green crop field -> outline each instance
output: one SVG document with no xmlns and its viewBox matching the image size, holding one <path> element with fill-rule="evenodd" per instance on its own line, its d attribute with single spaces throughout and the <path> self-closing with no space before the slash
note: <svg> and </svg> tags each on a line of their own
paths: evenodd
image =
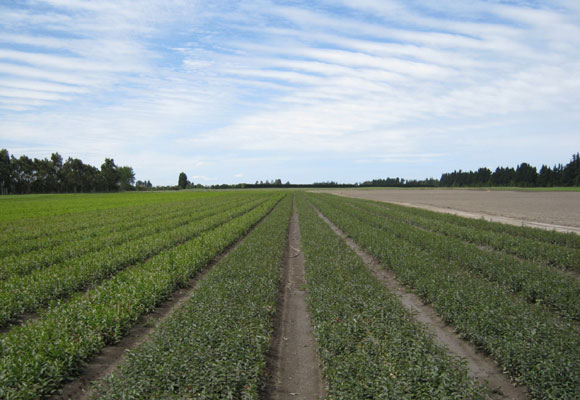
<svg viewBox="0 0 580 400">
<path fill-rule="evenodd" d="M 434 327 L 420 321 L 385 284 L 374 276 L 358 254 L 320 216 L 326 217 L 383 268 L 393 272 L 399 282 L 435 311 L 466 345 L 491 358 L 508 380 L 523 388 L 528 399 L 580 399 L 580 236 L 506 225 L 365 200 L 294 191 L 237 191 L 11 196 L 0 196 L 0 399 L 32 399 L 57 397 L 66 386 L 90 379 L 86 399 L 256 399 L 272 397 L 272 376 L 278 372 L 271 349 L 280 339 L 281 292 L 287 284 L 284 272 L 289 258 L 301 254 L 304 258 L 306 300 L 319 368 L 328 399 L 483 399 L 501 395 L 472 372 L 472 367 L 433 337 Z M 139 326 L 150 326 L 150 332 L 127 347 L 127 357 L 110 361 L 114 372 L 86 378 L 87 369 L 106 348 L 115 348 Z M 189 293 L 168 315 L 148 324 L 158 307 L 168 303 L 180 290 Z M 288 240 L 292 214 L 299 216 L 300 248 L 291 247 Z"/>
</svg>

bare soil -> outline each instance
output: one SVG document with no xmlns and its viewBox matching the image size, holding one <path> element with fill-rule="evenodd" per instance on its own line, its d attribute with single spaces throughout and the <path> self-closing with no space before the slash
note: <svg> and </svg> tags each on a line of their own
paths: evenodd
<svg viewBox="0 0 580 400">
<path fill-rule="evenodd" d="M 298 216 L 294 207 L 289 232 L 287 259 L 283 274 L 283 283 L 282 292 L 279 299 L 278 311 L 279 315 L 270 354 L 269 366 L 271 373 L 267 390 L 267 397 L 274 399 L 319 399 L 325 396 L 325 384 L 322 377 L 316 347 L 316 342 L 312 332 L 312 326 L 306 303 L 306 293 L 303 287 L 305 282 L 304 256 L 300 248 L 300 234 Z"/>
<path fill-rule="evenodd" d="M 459 337 L 452 326 L 447 325 L 431 306 L 423 303 L 419 297 L 405 288 L 396 278 L 395 274 L 381 265 L 377 259 L 362 249 L 358 245 L 327 218 L 317 210 L 318 214 L 333 230 L 337 234 L 343 238 L 346 242 L 361 258 L 376 278 L 385 284 L 393 294 L 399 297 L 403 305 L 413 313 L 416 319 L 422 323 L 429 330 L 433 332 L 436 343 L 445 347 L 454 355 L 466 360 L 469 375 L 488 385 L 492 389 L 491 399 L 507 399 L 522 400 L 531 398 L 526 387 L 522 386 L 514 386 L 495 361 L 476 349 L 471 343 Z"/>
<path fill-rule="evenodd" d="M 574 232 L 580 235 L 580 192 L 560 192 L 510 191 L 447 189 L 387 189 L 383 190 L 333 190 L 328 192 L 343 196 L 387 202 L 427 209 L 434 211 L 449 213 L 471 218 L 482 218 L 492 221 L 521 226 L 527 226 L 564 232 Z"/>
</svg>

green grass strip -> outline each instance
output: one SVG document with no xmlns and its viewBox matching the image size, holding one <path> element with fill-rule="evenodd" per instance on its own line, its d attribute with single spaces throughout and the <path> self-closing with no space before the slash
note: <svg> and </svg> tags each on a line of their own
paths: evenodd
<svg viewBox="0 0 580 400">
<path fill-rule="evenodd" d="M 468 376 L 464 363 L 451 357 L 445 349 L 434 344 L 431 336 L 404 307 L 396 296 L 390 293 L 384 285 L 375 279 L 358 256 L 316 214 L 311 206 L 301 199 L 299 205 L 302 248 L 305 253 L 308 300 L 314 323 L 314 332 L 320 348 L 319 352 L 323 366 L 323 372 L 328 383 L 330 399 L 385 399 L 438 398 L 484 399 L 486 390 Z"/>
<path fill-rule="evenodd" d="M 54 305 L 38 319 L 22 326 L 15 327 L 0 339 L 0 398 L 4 400 L 36 399 L 54 392 L 62 382 L 77 374 L 85 361 L 101 350 L 105 345 L 117 342 L 138 319 L 141 315 L 151 310 L 180 286 L 188 282 L 192 276 L 237 239 L 242 236 L 279 201 L 280 196 L 272 196 L 270 200 L 252 211 L 153 258 L 145 263 L 123 271 L 100 286 L 85 293 L 77 295 L 65 303 Z"/>
<path fill-rule="evenodd" d="M 284 201 L 233 251 L 215 266 L 199 284 L 194 296 L 160 326 L 149 342 L 132 351 L 116 373 L 105 380 L 97 399 L 194 399 L 257 399 L 264 381 L 267 352 L 273 331 L 273 318 L 281 276 L 280 271 L 284 257 L 291 210 L 291 199 L 288 195 Z"/>
<path fill-rule="evenodd" d="M 323 197 L 311 195 L 310 198 L 322 212 L 360 245 L 380 260 L 384 265 L 393 270 L 404 284 L 413 288 L 424 301 L 431 304 L 447 323 L 452 324 L 462 336 L 492 356 L 515 381 L 526 384 L 535 399 L 580 399 L 580 337 L 575 326 L 560 321 L 539 308 L 529 305 L 521 298 L 508 295 L 494 284 L 468 273 L 452 263 L 442 261 L 391 233 L 366 224 L 329 204 Z"/>
</svg>

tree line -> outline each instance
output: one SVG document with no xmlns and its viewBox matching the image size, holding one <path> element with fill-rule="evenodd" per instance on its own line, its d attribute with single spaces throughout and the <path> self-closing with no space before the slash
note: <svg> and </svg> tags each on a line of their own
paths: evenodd
<svg viewBox="0 0 580 400">
<path fill-rule="evenodd" d="M 65 162 L 59 153 L 53 153 L 49 159 L 32 159 L 25 155 L 16 158 L 3 148 L 0 152 L 0 194 L 57 193 L 77 193 L 112 192 L 134 190 L 151 190 L 153 186 L 150 181 L 135 181 L 135 175 L 132 166 L 117 166 L 112 158 L 106 158 L 100 168 L 83 163 L 80 159 L 69 157 Z M 580 153 L 575 153 L 567 165 L 558 164 L 551 168 L 545 164 L 539 170 L 525 162 L 515 167 L 497 167 L 494 172 L 484 167 L 474 171 L 456 171 L 442 174 L 441 179 L 407 180 L 400 178 L 381 178 L 357 183 L 317 182 L 310 184 L 300 184 L 282 183 L 281 179 L 258 181 L 254 183 L 226 184 L 205 186 L 188 181 L 186 173 L 180 172 L 177 186 L 156 187 L 157 190 L 170 190 L 194 188 L 219 189 L 250 188 L 346 187 L 463 187 L 508 186 L 533 187 L 580 186 Z"/>
<path fill-rule="evenodd" d="M 53 153 L 49 159 L 32 159 L 25 155 L 16 158 L 3 148 L 0 152 L 0 194 L 58 193 L 80 193 L 103 192 L 115 192 L 135 189 L 135 176 L 132 166 L 117 166 L 112 158 L 106 158 L 100 168 L 84 163 L 79 159 L 70 157 L 65 161 L 59 153 Z M 151 182 L 137 182 L 146 188 Z"/>
<path fill-rule="evenodd" d="M 512 167 L 497 167 L 494 172 L 487 168 L 480 168 L 476 171 L 457 171 L 442 174 L 439 185 L 447 187 L 471 187 L 494 186 L 540 187 L 559 187 L 580 186 L 580 153 L 576 153 L 572 157 L 571 161 L 565 166 L 561 164 L 556 165 L 552 168 L 543 164 L 539 171 L 534 167 L 525 162 L 518 165 L 515 169 Z"/>
</svg>

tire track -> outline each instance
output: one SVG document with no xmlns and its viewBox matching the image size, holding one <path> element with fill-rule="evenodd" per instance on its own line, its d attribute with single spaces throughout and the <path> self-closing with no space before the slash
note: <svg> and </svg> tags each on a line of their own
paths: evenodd
<svg viewBox="0 0 580 400">
<path fill-rule="evenodd" d="M 270 350 L 269 361 L 270 376 L 266 392 L 267 398 L 279 400 L 292 399 L 319 399 L 325 396 L 326 392 L 316 348 L 316 343 L 312 330 L 311 318 L 307 309 L 306 298 L 307 294 L 303 288 L 305 281 L 305 260 L 300 248 L 300 233 L 298 215 L 294 204 L 289 230 L 288 245 L 285 267 L 282 273 L 283 279 L 278 308 L 278 314 L 273 342 Z"/>
</svg>

